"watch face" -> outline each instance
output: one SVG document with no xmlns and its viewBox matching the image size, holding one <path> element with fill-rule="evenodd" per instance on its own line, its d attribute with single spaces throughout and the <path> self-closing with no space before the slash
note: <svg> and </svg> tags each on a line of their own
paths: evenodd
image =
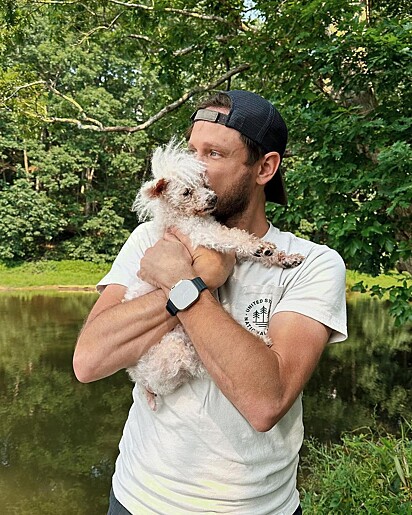
<svg viewBox="0 0 412 515">
<path fill-rule="evenodd" d="M 180 280 L 170 291 L 169 298 L 174 305 L 179 310 L 185 310 L 190 306 L 197 300 L 199 296 L 199 292 L 195 285 L 189 280 Z"/>
</svg>

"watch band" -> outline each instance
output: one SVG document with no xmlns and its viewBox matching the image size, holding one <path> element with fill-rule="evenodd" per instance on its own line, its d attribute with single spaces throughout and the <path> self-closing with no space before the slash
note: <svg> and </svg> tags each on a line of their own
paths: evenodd
<svg viewBox="0 0 412 515">
<path fill-rule="evenodd" d="M 192 279 L 190 279 L 190 280 L 198 290 L 199 294 L 206 289 L 207 289 L 207 285 L 204 282 L 200 277 L 196 277 Z M 166 305 L 166 309 L 172 316 L 176 316 L 180 309 L 177 308 L 169 298 Z M 188 306 L 189 307 L 198 300 L 199 296 L 193 303 Z"/>
<path fill-rule="evenodd" d="M 207 285 L 204 282 L 200 277 L 194 277 L 196 278 L 192 279 L 193 284 L 196 286 L 199 292 L 199 293 L 206 289 L 207 289 Z"/>
</svg>

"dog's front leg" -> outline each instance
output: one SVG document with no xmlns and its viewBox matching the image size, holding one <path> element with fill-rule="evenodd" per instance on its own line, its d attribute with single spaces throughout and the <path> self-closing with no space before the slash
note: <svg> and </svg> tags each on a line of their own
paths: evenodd
<svg viewBox="0 0 412 515">
<path fill-rule="evenodd" d="M 216 222 L 207 227 L 204 227 L 204 231 L 195 232 L 192 242 L 196 245 L 200 245 L 221 252 L 226 252 L 235 251 L 237 259 L 259 262 L 267 267 L 278 266 L 285 268 L 292 268 L 297 266 L 303 261 L 304 256 L 297 254 L 288 254 L 278 249 L 274 243 L 265 241 L 243 230 L 236 228 L 229 228 Z"/>
<path fill-rule="evenodd" d="M 304 259 L 304 256 L 300 254 L 287 254 L 283 251 L 277 249 L 276 245 L 265 241 L 261 241 L 253 254 L 252 258 L 256 258 L 255 260 L 263 264 L 268 267 L 274 266 L 279 266 L 283 268 L 293 268 L 301 264 Z"/>
</svg>

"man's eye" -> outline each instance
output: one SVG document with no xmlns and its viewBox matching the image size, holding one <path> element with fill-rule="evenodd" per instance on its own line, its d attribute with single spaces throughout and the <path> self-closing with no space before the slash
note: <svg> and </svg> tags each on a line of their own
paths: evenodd
<svg viewBox="0 0 412 515">
<path fill-rule="evenodd" d="M 191 193 L 190 189 L 185 189 L 183 193 L 183 196 L 187 197 L 187 195 L 188 197 Z"/>
<path fill-rule="evenodd" d="M 216 150 L 211 150 L 210 153 L 211 156 L 218 156 L 220 155 L 219 152 L 215 151 Z"/>
</svg>

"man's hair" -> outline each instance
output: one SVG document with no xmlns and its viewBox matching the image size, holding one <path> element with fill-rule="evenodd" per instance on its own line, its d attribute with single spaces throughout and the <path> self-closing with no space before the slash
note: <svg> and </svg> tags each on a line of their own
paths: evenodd
<svg viewBox="0 0 412 515">
<path fill-rule="evenodd" d="M 196 110 L 209 108 L 211 107 L 232 109 L 232 101 L 230 97 L 223 92 L 219 92 L 204 99 L 197 105 Z M 247 156 L 246 166 L 252 166 L 266 154 L 262 146 L 256 143 L 246 136 L 240 133 L 239 132 L 241 140 L 245 145 L 248 157 Z M 186 134 L 186 138 L 189 139 L 193 128 L 193 123 L 188 129 Z"/>
</svg>

